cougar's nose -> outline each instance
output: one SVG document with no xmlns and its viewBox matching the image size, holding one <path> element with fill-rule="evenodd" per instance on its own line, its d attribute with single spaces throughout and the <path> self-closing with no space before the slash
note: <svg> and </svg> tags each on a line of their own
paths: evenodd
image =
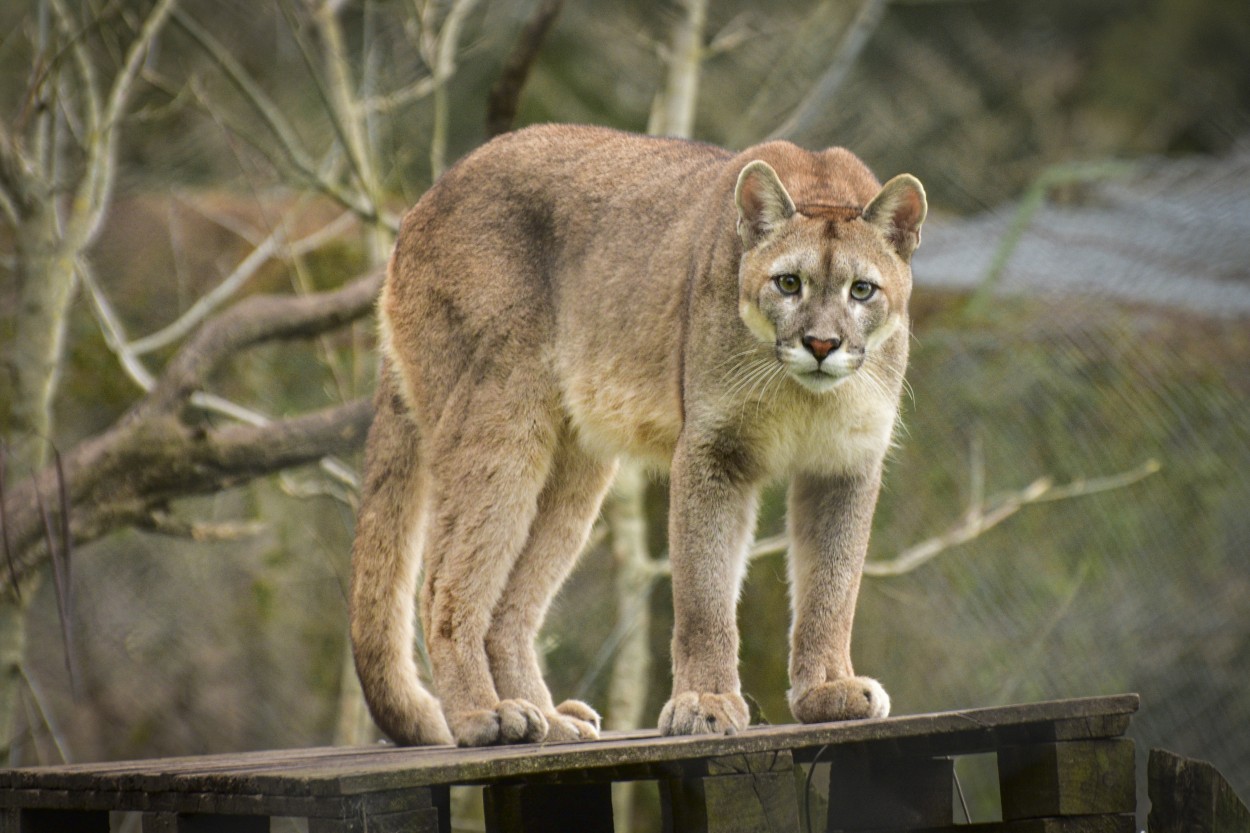
<svg viewBox="0 0 1250 833">
<path fill-rule="evenodd" d="M 802 338 L 802 343 L 817 360 L 821 361 L 827 356 L 838 349 L 841 344 L 841 338 L 821 339 L 808 335 Z"/>
</svg>

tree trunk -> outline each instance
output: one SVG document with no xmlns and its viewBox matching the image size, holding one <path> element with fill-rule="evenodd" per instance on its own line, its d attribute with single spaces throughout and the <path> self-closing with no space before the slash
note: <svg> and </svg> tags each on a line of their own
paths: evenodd
<svg viewBox="0 0 1250 833">
<path fill-rule="evenodd" d="M 13 325 L 13 336 L 5 361 L 11 384 L 7 418 L 8 460 L 6 467 L 14 479 L 42 468 L 47 461 L 53 432 L 52 405 L 59 376 L 69 309 L 76 284 L 74 253 L 66 250 L 57 234 L 55 210 L 49 199 L 36 208 L 33 214 L 16 231 L 15 247 L 18 290 L 18 304 Z"/>
</svg>

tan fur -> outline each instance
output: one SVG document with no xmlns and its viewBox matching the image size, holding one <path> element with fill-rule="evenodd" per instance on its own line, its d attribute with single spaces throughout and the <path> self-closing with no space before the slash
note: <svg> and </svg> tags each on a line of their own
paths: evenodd
<svg viewBox="0 0 1250 833">
<path fill-rule="evenodd" d="M 598 715 L 576 700 L 555 706 L 542 679 L 533 643 L 548 606 L 579 554 L 620 455 L 634 455 L 671 468 L 670 546 L 674 592 L 673 696 L 659 718 L 664 733 L 737 732 L 749 719 L 738 686 L 736 604 L 761 485 L 778 476 L 790 479 L 792 620 L 790 701 L 796 718 L 811 721 L 885 715 L 889 700 L 876 681 L 853 675 L 849 650 L 854 606 L 884 457 L 892 436 L 908 345 L 909 262 L 926 210 L 920 183 L 905 174 L 882 187 L 861 162 L 842 148 L 814 154 L 778 141 L 736 154 L 691 142 L 641 137 L 595 128 L 548 125 L 500 137 L 456 165 L 406 214 L 380 303 L 384 360 L 353 559 L 352 636 L 357 666 L 371 710 L 382 729 L 398 742 L 480 744 L 597 737 Z M 412 656 L 413 595 L 422 558 L 421 619 L 440 703 L 422 688 Z"/>
</svg>

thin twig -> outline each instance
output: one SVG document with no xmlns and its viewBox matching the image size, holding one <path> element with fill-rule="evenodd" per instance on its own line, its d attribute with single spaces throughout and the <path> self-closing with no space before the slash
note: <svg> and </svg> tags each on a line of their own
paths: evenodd
<svg viewBox="0 0 1250 833">
<path fill-rule="evenodd" d="M 177 319 L 156 332 L 130 342 L 129 349 L 136 355 L 143 355 L 165 347 L 183 337 L 226 301 L 238 293 L 265 263 L 276 256 L 281 256 L 285 259 L 294 259 L 315 250 L 327 241 L 339 236 L 356 221 L 352 212 L 344 212 L 329 224 L 287 246 L 284 227 L 280 225 L 248 254 L 222 282 L 200 298 Z"/>
<path fill-rule="evenodd" d="M 79 260 L 78 267 L 80 280 L 87 291 L 96 318 L 108 347 L 118 358 L 119 363 L 128 377 L 143 391 L 150 391 L 155 383 L 155 377 L 134 353 L 125 335 L 124 327 L 110 302 L 95 279 L 94 274 L 85 261 Z"/>
<path fill-rule="evenodd" d="M 72 759 L 68 750 L 68 744 L 63 733 L 56 724 L 52 716 L 52 712 L 44 707 L 43 702 L 45 698 L 39 688 L 28 674 L 24 665 L 18 665 L 18 672 L 26 685 L 30 699 L 54 744 L 62 763 L 71 763 Z M 33 740 L 34 734 L 33 725 L 30 729 L 30 734 Z"/>
<path fill-rule="evenodd" d="M 981 508 L 974 503 L 959 521 L 940 534 L 907 548 L 891 559 L 866 561 L 863 570 L 864 575 L 874 577 L 896 577 L 913 571 L 947 550 L 971 541 L 1003 522 L 1027 505 L 1075 498 L 1127 487 L 1159 471 L 1162 467 L 1157 460 L 1149 459 L 1136 468 L 1117 474 L 1089 479 L 1081 478 L 1056 487 L 1049 477 L 1039 478 L 1021 490 L 1001 495 L 989 502 L 988 507 Z M 756 542 L 748 553 L 751 559 L 777 555 L 785 552 L 790 545 L 789 536 L 783 533 Z"/>
<path fill-rule="evenodd" d="M 0 440 L 0 538 L 2 542 L 7 566 L 11 583 L 16 599 L 21 603 L 21 592 L 17 578 L 17 574 L 13 556 L 7 512 L 7 503 L 4 488 L 6 477 L 7 445 Z"/>
<path fill-rule="evenodd" d="M 309 185 L 334 199 L 366 221 L 390 224 L 390 220 L 380 215 L 376 207 L 361 200 L 359 195 L 322 175 L 282 112 L 224 46 L 195 20 L 181 10 L 174 10 L 173 19 L 205 52 L 225 74 L 231 84 L 260 118 L 277 143 L 277 147 L 288 168 Z M 249 137 L 248 142 L 272 158 L 270 150 L 265 143 Z M 247 131 L 236 131 L 246 138 Z"/>
<path fill-rule="evenodd" d="M 76 700 L 78 688 L 77 684 L 76 665 L 73 659 L 68 587 L 69 577 L 68 565 L 62 557 L 52 520 L 37 482 L 34 486 L 34 496 L 39 515 L 42 521 L 47 551 L 53 567 L 52 574 L 63 643 L 66 668 L 72 690 Z"/>
<path fill-rule="evenodd" d="M 818 120 L 829 112 L 831 102 L 846 80 L 872 35 L 880 24 L 890 0 L 864 0 L 856 16 L 843 34 L 827 69 L 787 120 L 775 130 L 770 138 L 791 138 L 800 136 L 818 124 Z"/>
<path fill-rule="evenodd" d="M 189 539 L 200 543 L 211 542 L 236 541 L 256 537 L 268 528 L 265 523 L 258 521 L 226 522 L 210 522 L 188 521 L 177 517 L 166 511 L 152 511 L 142 526 L 149 531 L 172 537 Z"/>
<path fill-rule="evenodd" d="M 432 177 L 438 178 L 445 169 L 450 113 L 450 103 L 447 91 L 447 86 L 456 69 L 455 57 L 458 49 L 461 27 L 479 0 L 455 0 L 439 31 L 436 60 L 434 70 L 434 120 L 430 153 Z"/>
</svg>

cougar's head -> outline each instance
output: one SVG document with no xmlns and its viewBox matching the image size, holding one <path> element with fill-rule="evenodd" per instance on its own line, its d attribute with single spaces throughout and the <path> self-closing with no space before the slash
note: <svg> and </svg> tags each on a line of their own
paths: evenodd
<svg viewBox="0 0 1250 833">
<path fill-rule="evenodd" d="M 744 245 L 739 274 L 739 316 L 758 339 L 775 345 L 776 356 L 795 380 L 813 392 L 827 392 L 860 370 L 907 321 L 907 306 L 911 290 L 910 258 L 920 239 L 920 228 L 928 209 L 922 183 L 906 173 L 890 180 L 866 206 L 815 203 L 796 205 L 775 170 L 765 161 L 753 161 L 742 170 L 735 189 L 739 233 Z"/>
</svg>

